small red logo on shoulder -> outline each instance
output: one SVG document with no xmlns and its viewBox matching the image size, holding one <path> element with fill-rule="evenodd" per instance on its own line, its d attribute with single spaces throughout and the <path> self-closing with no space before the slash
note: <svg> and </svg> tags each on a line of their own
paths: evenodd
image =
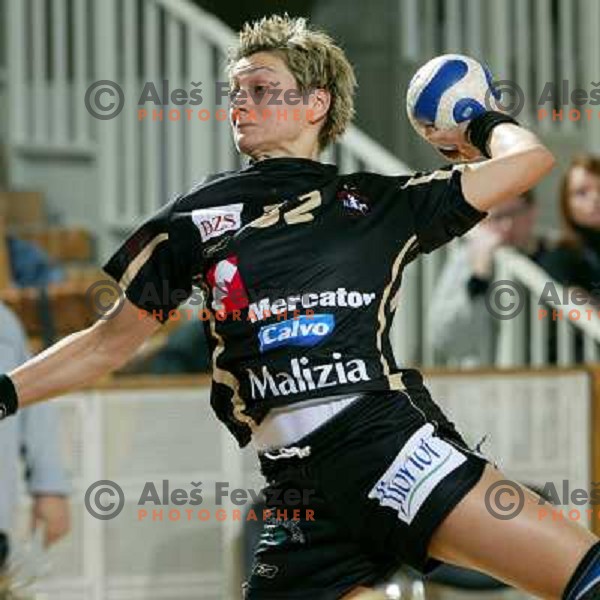
<svg viewBox="0 0 600 600">
<path fill-rule="evenodd" d="M 248 299 L 244 283 L 238 267 L 238 258 L 235 254 L 221 260 L 214 265 L 207 271 L 206 280 L 212 289 L 212 309 L 216 311 L 224 311 L 228 313 L 234 310 L 240 310 L 248 306 Z"/>
</svg>

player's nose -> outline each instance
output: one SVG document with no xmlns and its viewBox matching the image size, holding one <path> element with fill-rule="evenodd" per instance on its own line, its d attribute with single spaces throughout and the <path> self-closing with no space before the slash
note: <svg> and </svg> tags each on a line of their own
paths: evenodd
<svg viewBox="0 0 600 600">
<path fill-rule="evenodd" d="M 233 124 L 242 123 L 246 120 L 248 120 L 248 116 L 249 110 L 245 105 L 233 105 L 233 103 L 230 107 L 230 119 Z"/>
</svg>

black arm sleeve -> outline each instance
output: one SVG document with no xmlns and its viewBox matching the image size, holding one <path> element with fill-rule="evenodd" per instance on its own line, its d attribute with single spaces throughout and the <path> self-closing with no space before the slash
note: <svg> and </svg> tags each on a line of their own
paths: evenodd
<svg viewBox="0 0 600 600">
<path fill-rule="evenodd" d="M 103 267 L 104 271 L 118 283 L 130 301 L 140 308 L 152 313 L 161 322 L 168 320 L 168 313 L 191 295 L 193 274 L 198 267 L 196 258 L 201 255 L 198 245 L 200 236 L 194 236 L 194 231 L 180 225 L 188 222 L 191 226 L 191 219 L 175 213 L 177 198 L 161 209 L 133 232 Z"/>
<path fill-rule="evenodd" d="M 399 178 L 400 190 L 412 215 L 416 235 L 421 252 L 428 253 L 457 237 L 465 233 L 485 217 L 487 213 L 478 210 L 465 199 L 462 190 L 462 169 L 455 166 L 443 168 L 429 173 L 416 173 L 412 176 Z"/>
</svg>

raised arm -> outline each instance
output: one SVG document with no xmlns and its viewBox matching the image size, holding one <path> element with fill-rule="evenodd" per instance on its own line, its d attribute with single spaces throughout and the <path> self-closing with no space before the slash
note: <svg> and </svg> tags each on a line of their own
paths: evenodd
<svg viewBox="0 0 600 600">
<path fill-rule="evenodd" d="M 150 316 L 141 316 L 140 310 L 124 297 L 123 304 L 114 316 L 100 320 L 90 327 L 67 337 L 26 362 L 8 374 L 16 389 L 19 408 L 75 390 L 88 384 L 123 365 L 146 339 L 160 327 L 160 323 Z M 0 403 L 4 400 L 0 396 Z"/>
<path fill-rule="evenodd" d="M 438 148 L 455 147 L 454 151 L 449 152 L 441 150 L 443 154 L 452 160 L 460 162 L 469 162 L 489 155 L 488 160 L 466 166 L 462 180 L 463 193 L 468 202 L 480 211 L 487 211 L 491 208 L 532 188 L 551 171 L 555 163 L 555 159 L 552 153 L 538 138 L 534 133 L 514 123 L 503 122 L 500 113 L 485 113 L 471 122 L 449 132 L 431 131 L 427 134 L 428 141 Z M 476 147 L 470 142 L 477 141 Z"/>
<path fill-rule="evenodd" d="M 494 128 L 491 133 L 489 144 L 491 159 L 468 167 L 463 175 L 463 192 L 468 202 L 480 210 L 486 211 L 505 200 L 515 197 L 532 188 L 551 171 L 555 163 L 554 156 L 531 131 L 516 125 L 504 123 Z"/>
</svg>

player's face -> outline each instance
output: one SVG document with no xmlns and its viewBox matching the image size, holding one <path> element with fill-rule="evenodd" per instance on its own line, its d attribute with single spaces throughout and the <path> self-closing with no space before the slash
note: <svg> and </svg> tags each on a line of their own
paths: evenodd
<svg viewBox="0 0 600 600">
<path fill-rule="evenodd" d="M 583 167 L 577 166 L 571 170 L 568 183 L 569 205 L 571 216 L 575 224 L 596 229 L 600 229 L 600 176 L 591 173 Z"/>
<path fill-rule="evenodd" d="M 232 75 L 230 118 L 235 144 L 239 151 L 250 156 L 265 155 L 282 155 L 293 154 L 294 146 L 298 145 L 300 140 L 306 138 L 309 130 L 315 135 L 308 121 L 313 120 L 310 100 L 299 92 L 296 80 L 281 58 L 270 52 L 259 52 L 239 61 L 234 68 Z"/>
<path fill-rule="evenodd" d="M 530 241 L 537 214 L 535 206 L 528 204 L 523 197 L 517 197 L 505 202 L 504 202 L 496 209 L 491 211 L 489 218 L 490 222 L 489 226 L 500 236 L 505 244 L 512 245 L 518 247 L 525 247 Z"/>
</svg>

